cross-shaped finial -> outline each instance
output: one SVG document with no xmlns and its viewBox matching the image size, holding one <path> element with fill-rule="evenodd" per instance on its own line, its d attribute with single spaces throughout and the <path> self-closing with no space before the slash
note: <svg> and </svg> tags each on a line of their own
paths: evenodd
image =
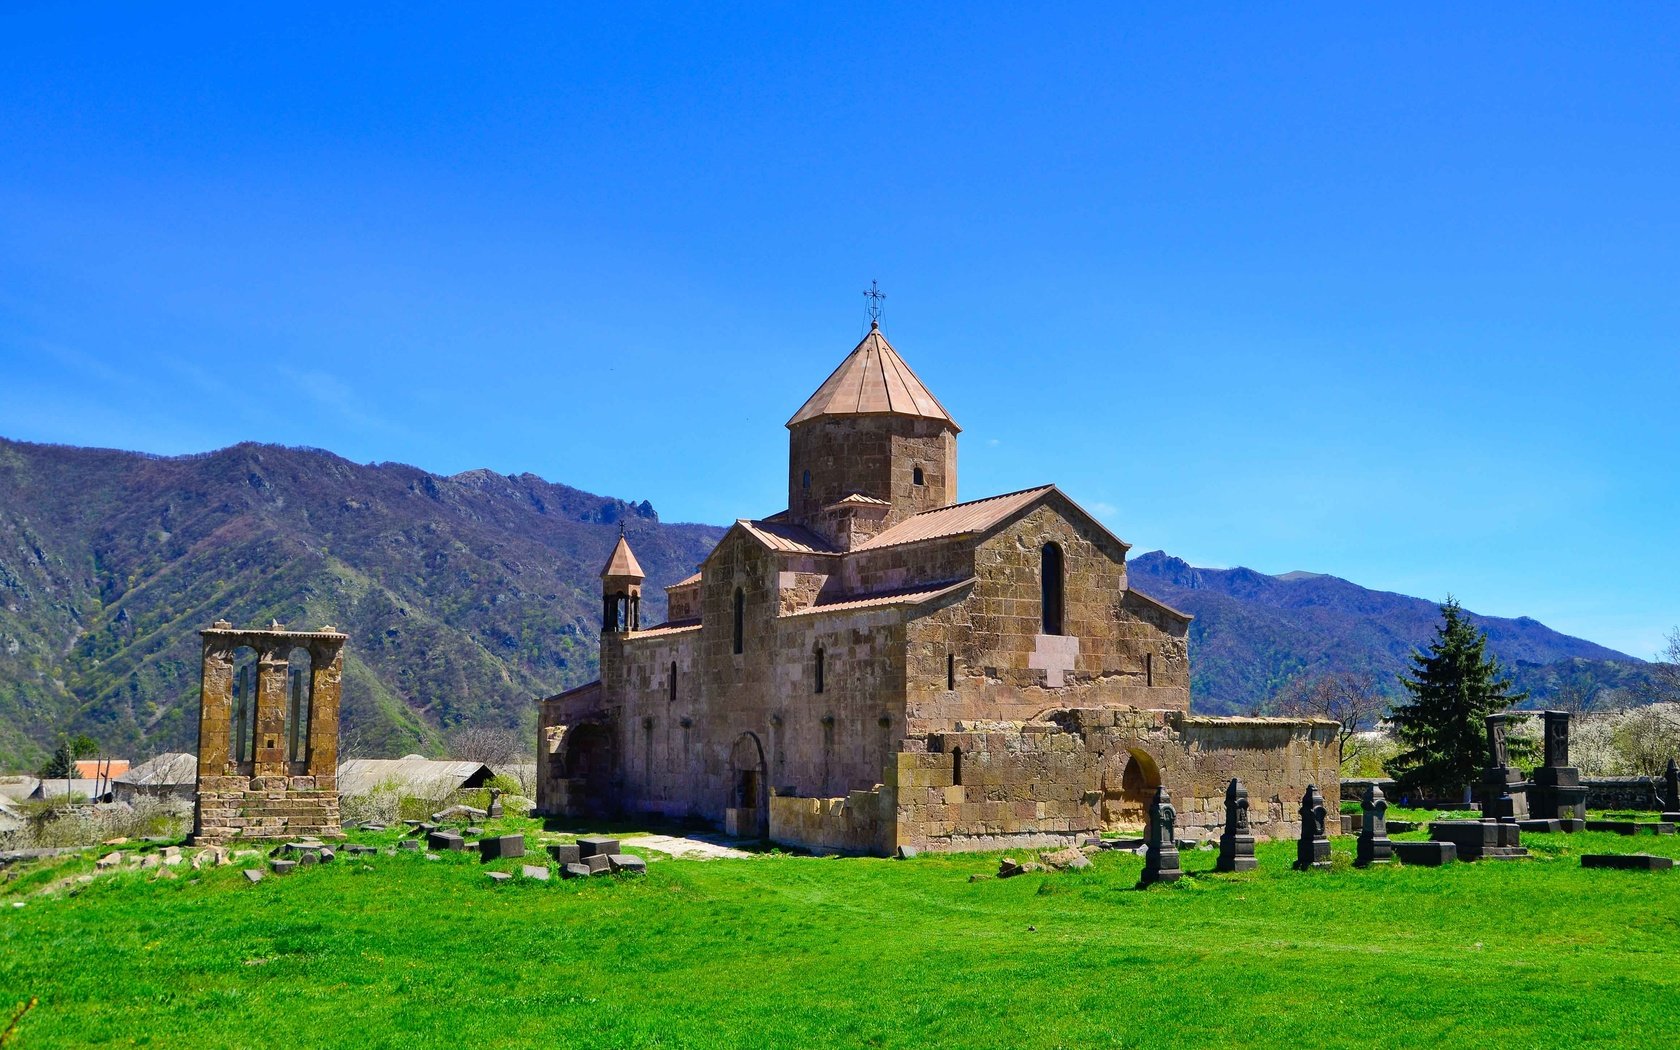
<svg viewBox="0 0 1680 1050">
<path fill-rule="evenodd" d="M 878 324 L 881 313 L 881 303 L 886 297 L 885 293 L 879 292 L 878 281 L 872 280 L 870 289 L 865 290 L 862 294 L 871 301 L 867 309 L 872 328 L 878 328 Z"/>
</svg>

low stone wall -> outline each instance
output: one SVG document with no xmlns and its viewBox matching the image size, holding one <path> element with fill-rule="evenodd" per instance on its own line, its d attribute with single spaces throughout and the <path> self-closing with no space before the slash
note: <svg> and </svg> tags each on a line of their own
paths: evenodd
<svg viewBox="0 0 1680 1050">
<path fill-rule="evenodd" d="M 1064 845 L 1109 828 L 1141 825 L 1143 809 L 1156 786 L 1167 787 L 1179 815 L 1178 836 L 1193 839 L 1217 838 L 1223 826 L 1225 788 L 1231 778 L 1240 777 L 1250 793 L 1253 832 L 1259 838 L 1292 837 L 1299 833 L 1298 804 L 1308 784 L 1318 785 L 1332 814 L 1340 801 L 1338 731 L 1335 722 L 1291 719 L 1207 718 L 1177 712 L 1124 709 L 1079 709 L 1051 712 L 1032 722 L 959 724 L 958 731 L 928 735 L 926 752 L 902 752 L 887 774 L 897 800 L 896 843 L 932 850 L 1000 849 Z"/>
<path fill-rule="evenodd" d="M 1587 802 L 1588 809 L 1620 809 L 1655 810 L 1659 808 L 1659 799 L 1664 788 L 1662 778 L 1645 776 L 1582 778 L 1581 784 L 1588 789 Z"/>
<path fill-rule="evenodd" d="M 854 791 L 844 797 L 818 798 L 772 794 L 769 800 L 769 837 L 771 841 L 815 851 L 883 855 L 893 852 L 896 844 L 891 840 L 892 824 L 887 817 L 892 808 L 890 800 L 883 797 L 884 789 L 880 786 L 870 791 Z"/>
</svg>

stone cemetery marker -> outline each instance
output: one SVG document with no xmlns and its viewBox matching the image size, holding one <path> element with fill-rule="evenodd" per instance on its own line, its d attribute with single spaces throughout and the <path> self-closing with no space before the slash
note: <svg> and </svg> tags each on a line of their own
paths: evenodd
<svg viewBox="0 0 1680 1050">
<path fill-rule="evenodd" d="M 1294 866 L 1297 870 L 1328 869 L 1330 865 L 1330 845 L 1325 831 L 1326 809 L 1316 786 L 1309 784 L 1301 802 L 1300 811 L 1301 828 L 1297 858 Z"/>
<path fill-rule="evenodd" d="M 620 852 L 619 840 L 613 838 L 597 836 L 585 836 L 577 840 L 581 858 L 586 859 L 596 855 L 610 855 Z"/>
<path fill-rule="evenodd" d="M 646 873 L 646 864 L 643 858 L 635 855 L 623 854 L 613 854 L 608 857 L 611 870 L 614 874 L 640 875 Z"/>
<path fill-rule="evenodd" d="M 1666 794 L 1663 821 L 1680 822 L 1680 765 L 1672 756 L 1667 763 L 1665 775 L 1665 784 Z"/>
<path fill-rule="evenodd" d="M 563 865 L 561 869 L 562 879 L 587 878 L 594 873 L 587 864 L 573 862 Z"/>
<path fill-rule="evenodd" d="M 427 839 L 427 847 L 434 850 L 465 851 L 465 842 L 461 835 L 451 832 L 436 831 L 428 834 Z"/>
<path fill-rule="evenodd" d="M 1586 854 L 1581 857 L 1582 868 L 1599 868 L 1629 870 L 1670 870 L 1675 862 L 1671 858 L 1642 854 Z"/>
<path fill-rule="evenodd" d="M 578 845 L 574 843 L 568 844 L 551 844 L 546 847 L 548 853 L 557 865 L 564 866 L 568 864 L 580 863 L 582 858 Z"/>
<path fill-rule="evenodd" d="M 1249 799 L 1247 790 L 1238 778 L 1233 778 L 1227 786 L 1225 802 L 1225 827 L 1220 839 L 1219 856 L 1215 870 L 1221 872 L 1253 871 L 1257 866 L 1249 817 Z"/>
<path fill-rule="evenodd" d="M 484 838 L 478 844 L 482 862 L 499 859 L 521 857 L 525 856 L 525 841 L 523 835 L 509 835 Z"/>
<path fill-rule="evenodd" d="M 525 878 L 541 881 L 547 881 L 551 878 L 549 868 L 545 865 L 540 866 L 536 865 L 522 865 L 522 873 Z"/>
<path fill-rule="evenodd" d="M 1139 885 L 1147 886 L 1157 882 L 1174 881 L 1182 876 L 1175 837 L 1176 825 L 1176 810 L 1171 804 L 1169 793 L 1164 787 L 1158 787 L 1150 807 L 1145 864 Z"/>
<path fill-rule="evenodd" d="M 1367 786 L 1362 803 L 1361 829 L 1357 842 L 1355 863 L 1359 868 L 1374 864 L 1391 862 L 1393 855 L 1393 847 L 1387 833 L 1386 810 L 1388 805 L 1380 788 L 1374 783 Z"/>
<path fill-rule="evenodd" d="M 486 873 L 490 879 L 498 883 L 507 881 L 513 878 L 510 873 L 496 871 L 492 871 Z"/>
</svg>

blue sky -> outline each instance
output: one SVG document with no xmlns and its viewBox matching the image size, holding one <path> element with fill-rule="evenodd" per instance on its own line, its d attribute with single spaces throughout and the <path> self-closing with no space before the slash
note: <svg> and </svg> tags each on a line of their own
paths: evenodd
<svg viewBox="0 0 1680 1050">
<path fill-rule="evenodd" d="M 1680 9 L 1670 5 L 1289 6 L 965 5 L 940 13 L 899 6 L 642 6 L 625 11 L 443 6 L 124 9 L 10 4 L 0 24 L 0 436 L 175 454 L 253 440 L 326 447 L 358 461 L 403 460 L 443 474 L 483 466 L 654 503 L 665 519 L 717 522 L 779 510 L 785 498 L 785 421 L 865 331 L 862 289 L 877 278 L 888 295 L 883 329 L 962 425 L 960 492 L 965 499 L 1053 480 L 1141 551 L 1161 547 L 1196 564 L 1311 571 L 1545 623 L 1648 658 L 1680 619 L 1680 295 Z"/>
</svg>

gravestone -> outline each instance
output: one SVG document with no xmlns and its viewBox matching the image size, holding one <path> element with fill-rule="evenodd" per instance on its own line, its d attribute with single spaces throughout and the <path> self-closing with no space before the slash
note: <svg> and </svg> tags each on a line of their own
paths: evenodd
<svg viewBox="0 0 1680 1050">
<path fill-rule="evenodd" d="M 1367 786 L 1364 797 L 1361 801 L 1361 827 L 1357 842 L 1355 864 L 1359 867 L 1391 862 L 1393 855 L 1393 846 L 1388 837 L 1386 814 L 1388 805 L 1380 788 L 1373 783 Z"/>
<path fill-rule="evenodd" d="M 1584 854 L 1581 859 L 1582 867 L 1629 870 L 1667 870 L 1673 868 L 1674 862 L 1671 858 L 1655 856 L 1647 854 Z"/>
<path fill-rule="evenodd" d="M 1325 870 L 1330 869 L 1330 844 L 1325 832 L 1326 808 L 1316 786 L 1309 784 L 1300 804 L 1301 829 L 1296 861 L 1293 868 L 1303 871 L 1316 869 Z"/>
<path fill-rule="evenodd" d="M 1457 856 L 1455 843 L 1448 841 L 1404 841 L 1391 843 L 1395 855 L 1402 865 L 1411 866 L 1439 866 L 1456 860 Z"/>
<path fill-rule="evenodd" d="M 398 848 L 402 850 L 409 850 L 416 851 L 420 849 L 420 843 L 414 839 L 405 839 L 398 842 Z"/>
<path fill-rule="evenodd" d="M 1523 779 L 1521 772 L 1510 765 L 1506 734 L 1506 724 L 1515 716 L 1502 713 L 1487 716 L 1485 721 L 1490 765 L 1484 769 L 1481 781 L 1474 795 L 1484 816 L 1511 819 L 1526 818 L 1529 814 L 1527 790 L 1529 786 Z"/>
<path fill-rule="evenodd" d="M 1527 857 L 1529 852 L 1520 845 L 1520 826 L 1512 821 L 1441 821 L 1430 824 L 1430 837 L 1437 841 L 1450 842 L 1455 845 L 1458 859 L 1469 861 L 1485 859 L 1517 859 Z"/>
<path fill-rule="evenodd" d="M 283 875 L 291 872 L 296 866 L 296 862 L 288 860 L 274 859 L 269 862 L 270 869 L 277 875 Z"/>
<path fill-rule="evenodd" d="M 509 835 L 483 838 L 478 843 L 482 863 L 498 859 L 522 857 L 525 855 L 525 841 L 523 835 Z"/>
<path fill-rule="evenodd" d="M 563 867 L 568 864 L 581 863 L 580 849 L 576 843 L 550 844 L 545 848 L 556 864 Z"/>
<path fill-rule="evenodd" d="M 1570 713 L 1562 711 L 1543 711 L 1544 764 L 1534 770 L 1528 791 L 1529 815 L 1537 819 L 1574 821 L 1585 820 L 1587 788 L 1581 784 L 1579 769 L 1569 764 L 1569 735 Z M 1572 827 L 1560 826 L 1560 830 L 1580 830 Z"/>
<path fill-rule="evenodd" d="M 1219 854 L 1215 870 L 1221 872 L 1253 871 L 1257 866 L 1249 816 L 1249 798 L 1246 788 L 1239 779 L 1233 778 L 1227 785 L 1225 800 L 1225 827 L 1220 839 Z"/>
<path fill-rule="evenodd" d="M 610 855 L 620 852 L 619 840 L 610 837 L 586 836 L 577 840 L 581 859 L 587 859 L 596 855 Z"/>
<path fill-rule="evenodd" d="M 561 868 L 561 875 L 563 879 L 587 878 L 594 873 L 588 865 L 574 862 L 565 864 Z"/>
<path fill-rule="evenodd" d="M 1165 786 L 1157 788 L 1149 810 L 1145 864 L 1140 881 L 1140 886 L 1177 880 L 1182 874 L 1175 837 L 1177 815 Z"/>
<path fill-rule="evenodd" d="M 1672 756 L 1667 763 L 1664 779 L 1665 791 L 1664 808 L 1662 819 L 1668 822 L 1680 822 L 1680 764 Z"/>
<path fill-rule="evenodd" d="M 503 806 L 501 802 L 502 790 L 495 788 L 489 788 L 490 801 L 486 811 L 487 819 L 495 819 L 503 816 Z"/>
<path fill-rule="evenodd" d="M 465 851 L 465 842 L 461 835 L 453 832 L 437 831 L 428 834 L 427 839 L 428 849 L 452 851 Z"/>
<path fill-rule="evenodd" d="M 601 853 L 595 853 L 584 858 L 583 863 L 590 869 L 591 873 L 604 873 L 610 870 L 609 854 Z"/>
<path fill-rule="evenodd" d="M 494 881 L 499 883 L 511 880 L 513 876 L 509 872 L 491 871 L 486 873 L 489 878 Z"/>
<path fill-rule="evenodd" d="M 640 875 L 646 873 L 646 863 L 644 859 L 636 855 L 624 854 L 613 854 L 608 857 L 610 868 L 614 874 Z"/>
<path fill-rule="evenodd" d="M 541 881 L 548 881 L 550 878 L 550 869 L 545 865 L 522 865 L 522 873 L 525 878 Z"/>
</svg>

